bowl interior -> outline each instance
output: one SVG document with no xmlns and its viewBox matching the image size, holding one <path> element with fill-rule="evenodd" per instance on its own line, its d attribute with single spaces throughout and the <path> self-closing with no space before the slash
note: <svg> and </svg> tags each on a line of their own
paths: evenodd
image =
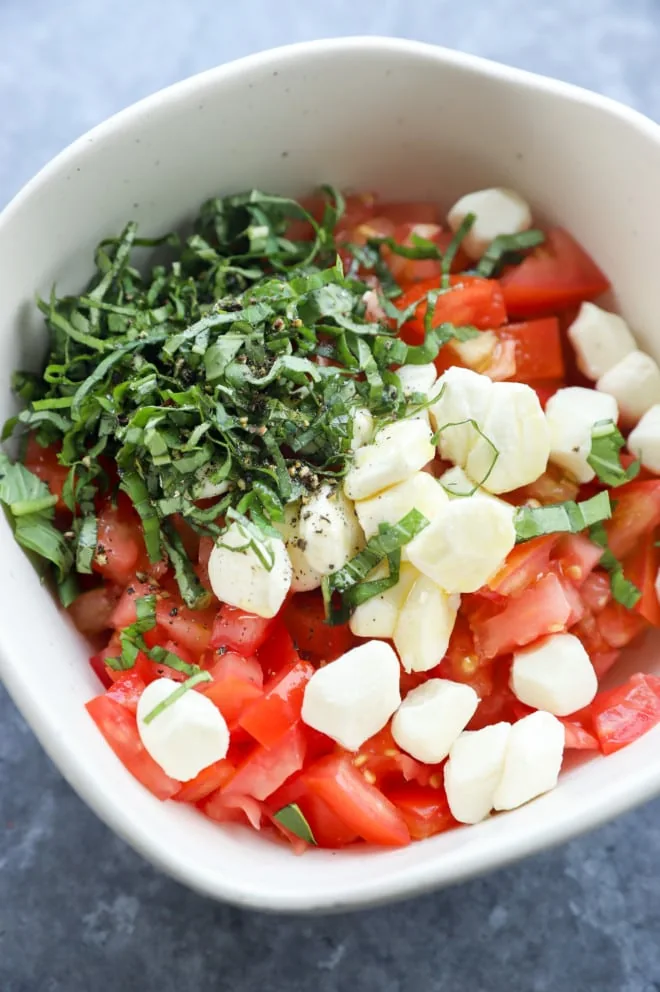
<svg viewBox="0 0 660 992">
<path fill-rule="evenodd" d="M 33 302 L 35 291 L 78 290 L 90 274 L 93 248 L 102 237 L 117 233 L 129 219 L 137 219 L 143 234 L 160 234 L 188 220 L 206 197 L 255 187 L 298 195 L 325 181 L 353 190 L 375 190 L 389 198 L 434 198 L 447 207 L 459 194 L 487 185 L 510 185 L 532 201 L 538 217 L 568 226 L 613 280 L 617 305 L 632 324 L 642 346 L 660 358 L 655 290 L 660 227 L 650 219 L 660 206 L 657 182 L 660 142 L 655 125 L 600 98 L 481 61 L 408 42 L 358 39 L 299 46 L 254 57 L 193 79 L 145 101 L 80 139 L 29 185 L 0 218 L 0 419 L 13 412 L 10 371 L 40 361 L 44 332 Z M 519 811 L 397 851 L 313 852 L 301 859 L 241 828 L 220 829 L 187 808 L 157 802 L 123 770 L 88 718 L 82 704 L 99 689 L 87 662 L 87 648 L 60 613 L 13 539 L 4 517 L 0 519 L 3 619 L 0 631 L 0 672 L 33 728 L 68 780 L 108 823 L 162 867 L 206 893 L 265 909 L 345 908 L 442 884 L 516 857 L 603 820 L 658 790 L 660 783 L 660 729 L 615 756 L 571 765 L 556 791 Z M 626 657 L 622 668 L 660 670 L 655 637 Z"/>
</svg>

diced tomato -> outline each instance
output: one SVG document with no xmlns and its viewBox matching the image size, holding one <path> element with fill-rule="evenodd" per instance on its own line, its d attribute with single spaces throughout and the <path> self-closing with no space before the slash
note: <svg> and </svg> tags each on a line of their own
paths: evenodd
<svg viewBox="0 0 660 992">
<path fill-rule="evenodd" d="M 570 629 L 582 619 L 586 612 L 586 608 L 578 590 L 574 583 L 562 575 L 558 565 L 553 570 L 560 580 L 565 597 L 570 606 L 570 612 L 565 624 L 566 629 Z"/>
<path fill-rule="evenodd" d="M 213 683 L 202 683 L 200 690 L 213 701 L 225 718 L 230 727 L 235 724 L 247 708 L 262 696 L 262 688 L 263 674 L 261 668 L 255 658 L 247 659 L 235 652 L 228 652 L 212 663 L 208 670 L 213 679 Z"/>
<path fill-rule="evenodd" d="M 565 372 L 559 323 L 555 317 L 505 325 L 497 330 L 497 335 L 500 341 L 513 343 L 515 347 L 515 381 L 533 384 L 537 380 L 564 380 Z"/>
<path fill-rule="evenodd" d="M 251 796 L 238 794 L 227 794 L 223 788 L 210 795 L 202 805 L 202 811 L 210 818 L 218 822 L 236 822 L 246 824 L 256 830 L 260 830 L 263 817 L 263 804 Z"/>
<path fill-rule="evenodd" d="M 195 658 L 207 650 L 211 641 L 212 631 L 216 610 L 214 606 L 208 607 L 202 610 L 193 610 L 183 604 L 178 596 L 170 596 L 166 598 L 159 598 L 156 607 L 156 613 L 158 629 L 164 634 L 166 639 L 170 639 Z"/>
<path fill-rule="evenodd" d="M 411 785 L 407 785 L 399 788 L 387 790 L 387 797 L 397 808 L 404 818 L 412 839 L 419 840 L 456 827 L 458 823 L 451 814 L 444 789 Z"/>
<path fill-rule="evenodd" d="M 587 608 L 593 615 L 597 615 L 607 604 L 611 598 L 611 584 L 609 575 L 602 570 L 597 569 L 587 576 L 580 588 L 580 592 L 584 603 Z"/>
<path fill-rule="evenodd" d="M 106 693 L 106 696 L 118 702 L 125 707 L 132 713 L 136 713 L 137 709 L 138 701 L 145 688 L 145 683 L 138 672 L 134 669 L 130 669 L 122 672 L 119 678 L 111 684 Z"/>
<path fill-rule="evenodd" d="M 359 839 L 357 833 L 343 822 L 330 808 L 325 802 L 307 788 L 304 779 L 304 771 L 292 777 L 281 789 L 268 798 L 268 806 L 272 812 L 276 812 L 286 806 L 294 803 L 298 805 L 309 825 L 317 845 L 322 848 L 332 849 L 345 846 Z"/>
<path fill-rule="evenodd" d="M 660 605 L 655 585 L 660 565 L 660 549 L 656 544 L 653 535 L 640 541 L 637 548 L 624 562 L 624 575 L 641 591 L 641 598 L 632 609 L 654 626 L 660 626 Z"/>
<path fill-rule="evenodd" d="M 612 495 L 616 504 L 612 519 L 605 524 L 608 536 L 609 547 L 615 557 L 621 560 L 636 549 L 639 539 L 650 533 L 660 522 L 660 480 L 635 482 L 617 488 Z"/>
<path fill-rule="evenodd" d="M 503 657 L 495 660 L 489 667 L 491 678 L 491 688 L 489 694 L 481 698 L 474 715 L 467 726 L 467 730 L 477 730 L 494 723 L 503 721 L 510 722 L 514 719 L 514 710 L 517 700 L 510 687 L 511 657 Z"/>
<path fill-rule="evenodd" d="M 593 667 L 598 679 L 602 679 L 618 660 L 620 652 L 619 650 L 605 652 L 595 652 L 590 655 Z"/>
<path fill-rule="evenodd" d="M 563 575 L 576 586 L 581 587 L 601 559 L 604 550 L 595 544 L 582 534 L 567 534 L 562 536 L 557 545 L 553 555 L 557 562 Z"/>
<path fill-rule="evenodd" d="M 592 734 L 580 723 L 566 719 L 562 719 L 565 731 L 565 748 L 575 750 L 598 750 L 599 746 L 599 740 Z"/>
<path fill-rule="evenodd" d="M 121 595 L 121 590 L 116 586 L 107 583 L 100 587 L 82 592 L 68 608 L 67 612 L 80 632 L 89 636 L 102 633 L 111 626 L 111 618 Z"/>
<path fill-rule="evenodd" d="M 433 671 L 432 676 L 448 679 L 470 685 L 482 700 L 486 698 L 493 692 L 493 673 L 490 661 L 485 660 L 476 648 L 472 631 L 467 617 L 459 614 L 456 620 L 445 656 L 440 663 Z M 489 603 L 471 613 L 474 618 L 495 615 L 500 607 L 495 603 Z"/>
<path fill-rule="evenodd" d="M 598 694 L 591 705 L 594 728 L 604 754 L 610 754 L 634 741 L 660 722 L 660 677 L 638 673 L 632 676 L 624 685 Z"/>
<path fill-rule="evenodd" d="M 563 228 L 551 228 L 546 233 L 546 241 L 529 254 L 520 265 L 511 266 L 503 275 L 500 280 L 507 310 L 511 317 L 530 317 L 551 315 L 587 300 L 593 300 L 609 289 L 609 281 L 581 246 Z"/>
<path fill-rule="evenodd" d="M 597 618 L 598 629 L 602 637 L 610 648 L 621 648 L 627 645 L 639 634 L 647 628 L 647 621 L 640 615 L 628 609 L 615 600 L 611 600 L 600 613 Z"/>
<path fill-rule="evenodd" d="M 227 604 L 222 604 L 214 620 L 211 641 L 213 648 L 226 647 L 250 657 L 265 641 L 274 623 L 274 618 L 263 618 Z"/>
<path fill-rule="evenodd" d="M 92 564 L 93 569 L 111 581 L 123 585 L 127 585 L 140 563 L 144 561 L 144 547 L 140 523 L 137 514 L 133 517 L 106 503 L 101 510 L 98 516 L 97 549 Z"/>
<path fill-rule="evenodd" d="M 135 601 L 150 594 L 159 592 L 159 587 L 156 583 L 140 582 L 133 577 L 124 590 L 111 616 L 110 623 L 116 630 L 121 630 L 135 622 L 137 618 Z"/>
<path fill-rule="evenodd" d="M 178 801 L 192 803 L 200 802 L 216 790 L 220 789 L 228 782 L 235 772 L 234 766 L 226 759 L 222 759 L 201 770 L 195 778 L 182 784 L 180 790 L 174 798 Z"/>
<path fill-rule="evenodd" d="M 213 538 L 204 536 L 200 538 L 199 544 L 197 574 L 202 584 L 207 589 L 211 589 L 208 571 L 208 565 L 210 557 L 214 544 Z"/>
<path fill-rule="evenodd" d="M 413 781 L 426 786 L 435 770 L 433 766 L 421 763 L 401 750 L 392 737 L 390 724 L 363 743 L 353 760 L 362 773 L 374 777 L 379 787 L 393 778 L 400 782 L 402 777 L 407 783 Z"/>
<path fill-rule="evenodd" d="M 265 677 L 269 679 L 288 665 L 292 664 L 298 657 L 292 638 L 283 620 L 279 619 L 271 630 L 266 641 L 257 651 L 257 657 Z"/>
<path fill-rule="evenodd" d="M 271 748 L 256 746 L 238 767 L 234 776 L 224 788 L 224 793 L 249 795 L 259 800 L 265 800 L 291 776 L 302 768 L 306 751 L 306 742 L 304 732 L 300 725 L 296 724 Z"/>
<path fill-rule="evenodd" d="M 571 613 L 571 604 L 560 581 L 556 575 L 549 573 L 527 589 L 518 597 L 510 599 L 501 613 L 483 622 L 472 624 L 478 650 L 487 658 L 508 653 L 520 646 L 526 645 L 543 636 L 564 630 Z"/>
<path fill-rule="evenodd" d="M 348 626 L 330 626 L 326 624 L 322 598 L 318 592 L 295 594 L 284 607 L 283 617 L 298 652 L 314 661 L 332 661 L 351 649 L 358 642 Z"/>
<path fill-rule="evenodd" d="M 519 544 L 510 552 L 504 564 L 487 585 L 490 589 L 504 596 L 513 596 L 517 595 L 549 570 L 550 556 L 558 541 L 558 535 L 544 535 Z"/>
<path fill-rule="evenodd" d="M 381 249 L 381 253 L 387 264 L 395 280 L 402 286 L 420 282 L 431 279 L 439 280 L 441 273 L 441 263 L 436 259 L 408 259 L 384 245 Z M 442 227 L 434 223 L 407 222 L 397 226 L 393 235 L 395 241 L 403 246 L 410 247 L 414 245 L 414 236 L 422 238 L 435 244 L 441 252 L 445 249 L 452 236 L 450 232 L 443 231 Z"/>
<path fill-rule="evenodd" d="M 433 326 L 448 322 L 456 326 L 472 325 L 480 329 L 498 328 L 506 321 L 506 312 L 499 284 L 495 281 L 473 276 L 456 275 L 450 277 L 450 288 L 439 295 L 434 309 Z M 401 311 L 419 301 L 415 314 L 404 326 L 401 336 L 410 343 L 415 344 L 424 339 L 424 317 L 427 309 L 426 292 L 439 289 L 439 280 L 435 279 L 426 282 L 416 283 L 394 301 Z"/>
<path fill-rule="evenodd" d="M 267 683 L 262 696 L 245 710 L 240 719 L 240 725 L 264 747 L 273 747 L 300 717 L 305 688 L 315 670 L 309 662 L 298 659 L 286 667 Z"/>
<path fill-rule="evenodd" d="M 158 798 L 164 800 L 172 797 L 179 791 L 180 783 L 169 777 L 151 757 L 144 747 L 139 734 L 135 715 L 121 703 L 107 695 L 101 695 L 89 701 L 86 705 L 87 710 L 112 749 L 130 773 Z"/>
<path fill-rule="evenodd" d="M 37 441 L 33 433 L 29 438 L 26 450 L 24 462 L 27 468 L 47 485 L 52 495 L 57 496 L 58 500 L 55 509 L 64 511 L 68 509 L 62 498 L 63 488 L 70 470 L 65 466 L 60 464 L 58 460 L 59 446 L 42 447 Z"/>
<path fill-rule="evenodd" d="M 337 753 L 321 759 L 304 771 L 304 780 L 310 791 L 324 801 L 343 823 L 366 841 L 377 845 L 400 846 L 408 844 L 410 840 L 410 833 L 402 814 L 383 794 L 379 789 L 367 782 L 348 755 Z"/>
<path fill-rule="evenodd" d="M 113 684 L 113 680 L 109 676 L 105 664 L 103 656 L 100 653 L 90 656 L 89 660 L 90 666 L 101 683 L 103 687 L 107 689 Z"/>
</svg>

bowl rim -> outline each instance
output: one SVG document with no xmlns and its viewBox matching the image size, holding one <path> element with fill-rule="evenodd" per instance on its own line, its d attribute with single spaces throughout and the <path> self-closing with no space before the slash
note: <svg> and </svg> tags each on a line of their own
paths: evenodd
<svg viewBox="0 0 660 992">
<path fill-rule="evenodd" d="M 386 880 L 375 878 L 363 883 L 361 891 L 342 898 L 305 891 L 268 892 L 251 885 L 241 887 L 224 881 L 217 873 L 210 880 L 200 865 L 181 862 L 176 852 L 153 845 L 153 837 L 96 780 L 83 756 L 73 755 L 60 738 L 42 725 L 39 705 L 27 679 L 21 676 L 0 630 L 0 674 L 13 699 L 58 770 L 98 817 L 149 861 L 170 876 L 202 894 L 246 908 L 276 912 L 331 912 L 351 910 L 414 896 L 443 885 L 455 884 L 488 870 L 498 868 L 553 845 L 562 843 L 660 793 L 660 768 L 642 767 L 625 789 L 576 809 L 575 815 L 556 826 L 545 821 L 521 842 L 501 843 L 494 855 L 484 846 L 480 851 L 464 850 L 459 866 L 448 863 L 446 856 L 395 872 Z M 413 56 L 464 69 L 482 77 L 504 80 L 520 88 L 530 88 L 597 109 L 628 123 L 660 146 L 660 126 L 642 114 L 608 97 L 575 85 L 473 55 L 418 41 L 370 35 L 341 37 L 295 43 L 264 50 L 198 73 L 161 89 L 124 108 L 74 140 L 38 171 L 15 195 L 0 213 L 0 229 L 71 160 L 98 138 L 108 139 L 152 109 L 208 86 L 215 87 L 244 74 L 316 56 L 360 52 Z"/>
</svg>

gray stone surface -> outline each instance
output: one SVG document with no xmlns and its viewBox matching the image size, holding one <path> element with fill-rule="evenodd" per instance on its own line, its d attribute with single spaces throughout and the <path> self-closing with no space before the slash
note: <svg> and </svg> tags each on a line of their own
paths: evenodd
<svg viewBox="0 0 660 992">
<path fill-rule="evenodd" d="M 511 992 L 649 992 L 660 989 L 660 855 L 659 802 L 652 803 L 585 838 L 484 879 L 398 906 L 331 919 L 274 918 L 227 908 L 202 899 L 154 871 L 93 817 L 52 767 L 4 693 L 0 689 L 0 991 L 5 992 L 145 992 L 285 990 L 414 992 Z M 228 59 L 277 44 L 314 37 L 366 33 L 393 34 L 446 44 L 574 81 L 614 96 L 660 119 L 660 6 L 653 0 L 474 0 L 468 5 L 452 0 L 299 0 L 158 0 L 0 0 L 0 206 L 62 146 L 109 114 L 161 86 Z"/>
</svg>

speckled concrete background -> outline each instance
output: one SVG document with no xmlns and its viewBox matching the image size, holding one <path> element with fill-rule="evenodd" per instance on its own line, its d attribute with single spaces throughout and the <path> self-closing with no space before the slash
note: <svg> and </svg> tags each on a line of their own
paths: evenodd
<svg viewBox="0 0 660 992">
<path fill-rule="evenodd" d="M 290 992 L 419 992 L 652 992 L 660 989 L 660 800 L 581 840 L 460 888 L 391 908 L 326 919 L 271 918 L 206 902 L 154 871 L 95 819 L 54 770 L 6 696 L 0 691 L 0 992 L 196 992 L 206 990 Z M 252 51 L 291 41 L 343 34 L 378 33 L 416 38 L 470 51 L 576 82 L 625 101 L 660 120 L 660 3 L 655 0 L 477 0 L 325 0 L 324 4 L 289 0 L 130 0 L 0 0 L 0 207 L 50 157 L 87 128 L 141 96 L 189 74 Z"/>
</svg>

